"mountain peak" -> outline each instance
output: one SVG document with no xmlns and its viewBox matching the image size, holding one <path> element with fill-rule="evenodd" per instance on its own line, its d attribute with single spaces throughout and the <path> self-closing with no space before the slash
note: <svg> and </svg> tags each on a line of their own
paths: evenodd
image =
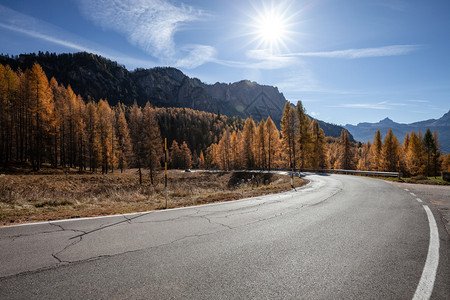
<svg viewBox="0 0 450 300">
<path fill-rule="evenodd" d="M 389 117 L 386 117 L 386 118 L 380 121 L 379 123 L 382 124 L 392 124 L 396 122 L 392 121 Z"/>
</svg>

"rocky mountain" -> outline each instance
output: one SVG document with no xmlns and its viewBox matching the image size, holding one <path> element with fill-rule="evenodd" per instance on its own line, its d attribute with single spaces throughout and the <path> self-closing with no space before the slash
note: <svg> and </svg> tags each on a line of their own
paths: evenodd
<svg viewBox="0 0 450 300">
<path fill-rule="evenodd" d="M 353 136 L 358 141 L 364 142 L 373 141 L 373 138 L 377 129 L 379 129 L 383 137 L 385 136 L 389 128 L 391 128 L 398 139 L 402 143 L 405 135 L 413 130 L 416 132 L 420 132 L 425 133 L 428 128 L 432 131 L 436 130 L 441 144 L 441 148 L 444 153 L 450 153 L 450 110 L 439 119 L 433 119 L 407 124 L 397 123 L 388 118 L 383 119 L 377 123 L 359 123 L 357 126 L 348 124 L 344 126 Z"/>
<path fill-rule="evenodd" d="M 144 105 L 148 101 L 155 106 L 164 107 L 184 107 L 204 111 L 245 118 L 251 116 L 257 121 L 271 117 L 276 124 L 280 123 L 284 106 L 287 101 L 282 93 L 275 87 L 264 85 L 245 80 L 229 84 L 222 83 L 206 84 L 196 78 L 190 78 L 178 69 L 167 67 L 158 67 L 150 69 L 137 69 L 129 72 L 124 66 L 97 55 L 83 52 L 71 54 L 57 54 L 40 52 L 36 54 L 24 54 L 12 57 L 6 56 L 0 56 L 0 64 L 9 65 L 16 71 L 19 67 L 23 70 L 31 67 L 35 62 L 39 63 L 49 78 L 53 77 L 65 86 L 70 85 L 75 93 L 79 94 L 86 100 L 91 100 L 107 99 L 110 104 L 114 105 L 120 102 L 130 106 L 135 101 L 140 105 Z M 320 126 L 328 136 L 339 137 L 342 129 L 340 126 L 319 121 Z"/>
</svg>

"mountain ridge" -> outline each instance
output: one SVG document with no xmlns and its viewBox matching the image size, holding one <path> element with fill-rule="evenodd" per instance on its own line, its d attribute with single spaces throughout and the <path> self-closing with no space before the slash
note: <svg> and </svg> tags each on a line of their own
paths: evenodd
<svg viewBox="0 0 450 300">
<path fill-rule="evenodd" d="M 113 106 L 120 102 L 127 105 L 132 105 L 135 101 L 142 106 L 148 101 L 154 106 L 163 107 L 183 107 L 220 114 L 245 118 L 251 116 L 257 121 L 271 117 L 276 124 L 280 124 L 283 110 L 287 101 L 277 87 L 262 85 L 245 79 L 234 83 L 223 83 L 207 84 L 196 78 L 190 78 L 181 71 L 172 67 L 157 67 L 150 69 L 137 68 L 133 71 L 129 71 L 123 66 L 115 62 L 100 56 L 85 52 L 56 54 L 39 52 L 38 54 L 23 54 L 13 57 L 0 55 L 0 64 L 8 64 L 13 70 L 30 68 L 35 62 L 39 63 L 49 78 L 54 77 L 61 84 L 66 86 L 70 85 L 74 92 L 81 95 L 87 101 L 105 99 Z M 321 121 L 319 123 L 327 136 L 339 137 L 343 127 Z"/>
<path fill-rule="evenodd" d="M 363 122 L 356 125 L 347 124 L 343 127 L 349 131 L 357 141 L 365 142 L 370 141 L 372 142 L 377 129 L 379 129 L 383 137 L 385 136 L 390 127 L 393 131 L 394 134 L 399 140 L 401 144 L 406 134 L 412 131 L 425 133 L 428 128 L 432 131 L 436 130 L 440 141 L 442 151 L 445 153 L 450 153 L 450 110 L 438 119 L 431 119 L 410 123 L 408 124 L 395 122 L 388 117 L 376 123 Z"/>
</svg>

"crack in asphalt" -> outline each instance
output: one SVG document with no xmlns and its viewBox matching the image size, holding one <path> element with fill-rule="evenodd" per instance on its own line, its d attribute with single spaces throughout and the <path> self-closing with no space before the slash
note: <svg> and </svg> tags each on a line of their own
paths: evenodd
<svg viewBox="0 0 450 300">
<path fill-rule="evenodd" d="M 242 208 L 230 209 L 224 217 L 214 217 L 213 215 L 218 212 L 205 209 L 192 207 L 193 212 L 189 214 L 163 220 L 137 221 L 137 219 L 155 212 L 150 212 L 144 213 L 131 217 L 122 214 L 123 220 L 116 222 L 104 224 L 97 228 L 87 231 L 76 229 L 65 229 L 62 225 L 49 222 L 49 224 L 58 228 L 60 230 L 45 232 L 50 233 L 64 231 L 72 231 L 80 234 L 74 236 L 67 239 L 70 243 L 61 250 L 51 254 L 53 258 L 57 261 L 56 265 L 46 268 L 42 268 L 32 271 L 28 271 L 0 278 L 18 276 L 25 273 L 36 272 L 47 269 L 55 268 L 62 265 L 68 264 L 79 263 L 131 253 L 141 251 L 149 250 L 170 245 L 190 238 L 198 238 L 234 229 L 240 228 L 269 220 L 293 213 L 290 209 L 298 210 L 308 205 L 297 203 L 292 207 L 286 208 L 286 211 L 270 215 L 266 217 L 257 219 L 235 227 L 214 220 L 214 218 L 228 218 L 234 216 L 256 213 L 264 206 L 277 203 L 286 203 L 286 199 L 282 200 L 283 198 L 293 199 L 297 194 L 282 196 L 267 201 L 263 198 L 255 198 L 251 200 L 259 202 Z M 205 233 L 193 234 L 186 235 L 168 242 L 139 249 L 131 250 L 109 255 L 100 255 L 78 260 L 71 261 L 62 259 L 61 254 L 70 248 L 82 242 L 84 236 L 100 231 L 107 228 L 126 223 L 130 225 L 134 224 L 153 223 L 158 223 L 169 222 L 183 219 L 185 218 L 198 218 L 207 220 L 209 224 L 223 226 L 223 229 Z M 332 191 L 332 194 L 317 203 L 310 205 L 311 206 L 321 203 L 329 199 L 342 190 L 342 187 Z M 249 211 L 242 212 L 243 209 L 253 209 Z M 19 235 L 18 237 L 23 236 L 27 235 Z M 205 215 L 200 214 L 205 213 Z"/>
</svg>

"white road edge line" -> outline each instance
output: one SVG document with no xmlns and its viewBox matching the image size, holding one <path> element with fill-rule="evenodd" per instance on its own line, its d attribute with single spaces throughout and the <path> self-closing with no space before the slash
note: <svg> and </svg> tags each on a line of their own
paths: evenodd
<svg viewBox="0 0 450 300">
<path fill-rule="evenodd" d="M 423 202 L 420 198 L 416 198 L 417 201 L 421 203 Z"/>
<path fill-rule="evenodd" d="M 430 231 L 430 238 L 428 252 L 426 260 L 422 274 L 414 295 L 413 300 L 430 299 L 433 289 L 437 270 L 439 262 L 439 237 L 437 225 L 433 215 L 431 211 L 428 206 L 424 205 L 422 206 L 426 211 L 429 223 Z"/>
<path fill-rule="evenodd" d="M 410 190 L 407 189 L 403 189 L 408 192 Z"/>
<path fill-rule="evenodd" d="M 411 195 L 415 197 L 417 195 L 411 192 L 410 193 Z"/>
</svg>

